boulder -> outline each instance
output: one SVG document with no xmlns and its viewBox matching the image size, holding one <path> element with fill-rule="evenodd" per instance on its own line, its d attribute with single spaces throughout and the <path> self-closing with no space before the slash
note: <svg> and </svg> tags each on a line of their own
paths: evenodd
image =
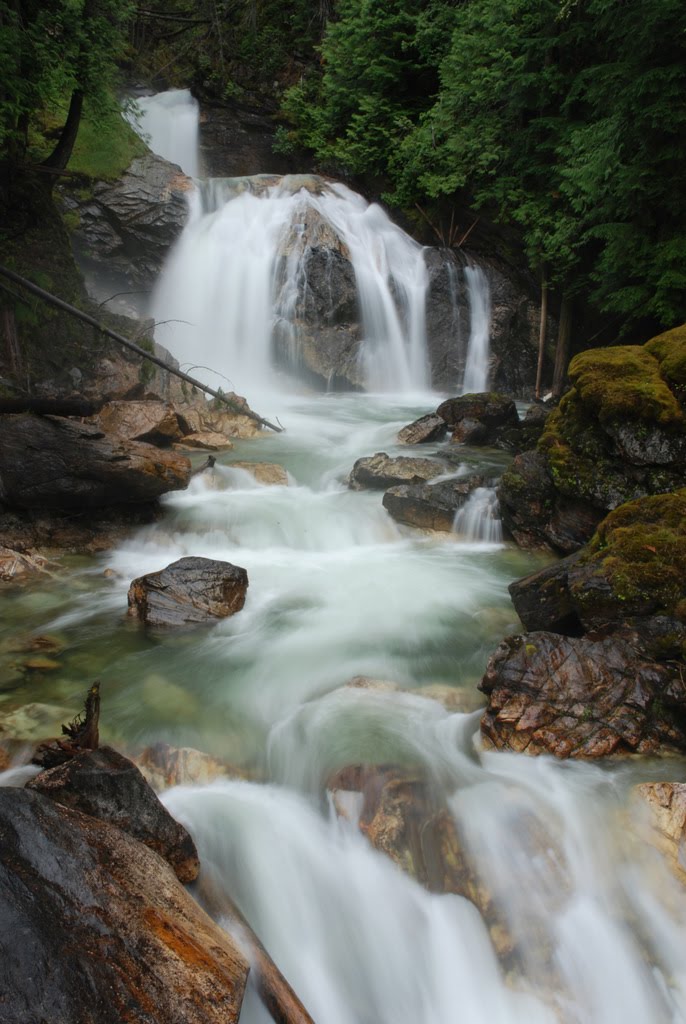
<svg viewBox="0 0 686 1024">
<path fill-rule="evenodd" d="M 532 754 L 549 753 L 558 757 L 592 758 L 621 753 L 653 753 L 659 750 L 686 750 L 686 685 L 680 675 L 662 664 L 642 658 L 638 637 L 573 638 L 541 631 L 506 638 L 491 657 L 479 688 L 489 697 L 481 724 L 482 737 L 487 746 Z"/>
<path fill-rule="evenodd" d="M 84 750 L 60 765 L 41 772 L 26 785 L 62 806 L 76 810 L 122 829 L 163 857 L 172 867 L 180 881 L 187 883 L 194 881 L 199 874 L 199 861 L 194 842 L 186 829 L 172 818 L 135 764 L 111 748 L 103 747 L 95 750 Z"/>
<path fill-rule="evenodd" d="M 686 376 L 686 332 L 657 337 L 643 346 L 623 346 L 585 351 L 573 359 L 568 370 L 572 387 L 546 421 L 536 452 L 519 456 L 502 478 L 499 493 L 504 523 L 518 542 L 533 546 L 544 545 L 567 555 L 588 541 L 605 515 L 623 504 L 645 496 L 669 492 L 682 486 L 686 469 L 686 421 L 681 402 L 681 375 Z M 522 481 L 536 465 L 537 492 L 545 492 L 545 500 L 532 502 L 529 489 Z"/>
<path fill-rule="evenodd" d="M 510 398 L 494 393 L 469 394 L 444 401 L 436 410 L 436 414 L 441 417 L 452 431 L 452 441 L 469 444 L 480 445 L 495 444 L 508 430 L 519 428 L 519 419 L 514 401 Z"/>
<path fill-rule="evenodd" d="M 198 433 L 215 433 L 227 438 L 252 438 L 260 434 L 260 426 L 252 417 L 240 412 L 241 408 L 249 411 L 248 402 L 242 397 L 230 391 L 226 396 L 236 405 L 236 412 L 226 406 L 215 402 L 208 402 L 202 397 L 197 398 L 191 406 L 177 404 L 175 408 L 185 434 Z"/>
<path fill-rule="evenodd" d="M 415 445 L 442 440 L 447 430 L 447 425 L 443 418 L 434 413 L 419 418 L 399 431 L 397 438 L 398 444 Z"/>
<path fill-rule="evenodd" d="M 171 564 L 164 569 L 135 579 L 131 584 L 128 594 L 129 614 L 152 627 L 164 627 L 194 625 L 209 622 L 230 616 L 241 610 L 245 602 L 248 580 L 246 570 L 226 562 L 198 557 L 185 557 Z"/>
<path fill-rule="evenodd" d="M 180 426 L 177 414 L 169 403 L 151 400 L 149 401 L 112 401 L 104 405 L 97 416 L 97 423 L 105 433 L 125 440 L 142 441 L 162 447 L 167 447 L 182 438 L 183 432 Z"/>
<path fill-rule="evenodd" d="M 476 488 L 485 486 L 486 482 L 484 477 L 476 475 L 461 477 L 437 483 L 411 484 L 392 487 L 384 494 L 383 505 L 395 521 L 418 528 L 452 532 L 457 511 L 465 504 L 469 496 Z"/>
<path fill-rule="evenodd" d="M 158 793 L 172 787 L 184 785 L 203 785 L 223 777 L 241 777 L 241 773 L 206 753 L 190 748 L 177 748 L 163 742 L 145 748 L 134 760 L 149 785 Z"/>
<path fill-rule="evenodd" d="M 186 434 L 177 445 L 176 448 L 198 449 L 212 451 L 229 450 L 233 448 L 233 444 L 229 438 L 222 434 L 214 431 L 204 431 Z"/>
<path fill-rule="evenodd" d="M 151 445 L 109 437 L 94 426 L 59 417 L 41 417 L 25 414 L 1 416 L 0 429 L 0 505 L 15 509 L 89 509 L 109 506 L 152 502 L 167 491 L 185 488 L 190 480 L 191 467 L 188 459 L 175 452 L 161 451 Z"/>
<path fill-rule="evenodd" d="M 0 788 L 0 901 L 3 907 L 3 927 L 0 931 L 0 977 L 3 1019 L 8 1021 L 93 1022 L 108 1024 L 237 1024 L 249 967 L 235 940 L 215 924 L 190 896 L 161 857 L 120 829 L 55 803 L 36 791 Z"/>
<path fill-rule="evenodd" d="M 431 458 L 391 457 L 382 451 L 374 455 L 358 459 L 355 463 L 349 477 L 349 487 L 354 490 L 373 489 L 382 490 L 399 484 L 426 481 L 446 473 L 449 464 Z"/>
<path fill-rule="evenodd" d="M 49 572 L 50 562 L 39 554 L 27 552 L 20 552 L 0 545 L 0 581 L 5 582 L 23 580 L 29 577 Z"/>
</svg>

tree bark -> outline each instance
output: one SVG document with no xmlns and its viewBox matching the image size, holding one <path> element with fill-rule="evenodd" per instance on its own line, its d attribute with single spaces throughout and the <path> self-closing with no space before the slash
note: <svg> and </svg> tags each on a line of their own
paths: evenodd
<svg viewBox="0 0 686 1024">
<path fill-rule="evenodd" d="M 563 391 L 569 359 L 572 319 L 572 299 L 566 292 L 562 298 L 560 313 L 552 391 L 555 398 L 560 397 Z"/>
<path fill-rule="evenodd" d="M 542 376 L 545 350 L 546 332 L 548 287 L 544 265 L 541 269 L 541 294 L 540 317 L 539 336 L 538 357 L 535 390 L 535 397 L 540 400 L 541 394 Z"/>
<path fill-rule="evenodd" d="M 53 169 L 64 170 L 69 162 L 78 133 L 83 105 L 83 92 L 77 88 L 72 94 L 67 118 L 59 139 L 53 151 L 43 163 L 43 166 Z"/>
</svg>

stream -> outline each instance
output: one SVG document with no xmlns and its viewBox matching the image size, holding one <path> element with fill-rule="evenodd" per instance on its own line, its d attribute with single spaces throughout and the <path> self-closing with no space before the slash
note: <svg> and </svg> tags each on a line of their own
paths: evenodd
<svg viewBox="0 0 686 1024">
<path fill-rule="evenodd" d="M 382 508 L 380 492 L 349 491 L 346 481 L 355 459 L 378 451 L 415 455 L 395 442 L 399 428 L 436 407 L 441 397 L 428 391 L 422 360 L 419 270 L 393 272 L 392 252 L 400 232 L 374 214 L 387 239 L 376 247 L 377 297 L 385 287 L 399 311 L 394 317 L 383 294 L 367 304 L 384 312 L 375 329 L 401 352 L 384 374 L 376 341 L 368 365 L 374 389 L 366 394 L 313 394 L 268 365 L 263 335 L 271 321 L 260 301 L 270 270 L 262 247 L 248 253 L 237 224 L 254 233 L 259 200 L 243 192 L 222 204 L 196 209 L 155 294 L 156 315 L 182 296 L 188 259 L 194 270 L 192 297 L 213 324 L 197 359 L 227 374 L 258 411 L 285 424 L 286 432 L 238 442 L 185 491 L 165 496 L 163 518 L 99 558 L 66 560 L 68 570 L 50 581 L 4 592 L 0 620 L 0 661 L 9 681 L 0 710 L 31 702 L 74 711 L 88 681 L 102 679 L 104 740 L 128 750 L 159 741 L 202 749 L 257 781 L 230 780 L 169 790 L 163 802 L 193 832 L 204 869 L 239 907 L 318 1024 L 675 1024 L 686 1021 L 686 896 L 652 848 L 633 839 L 631 788 L 638 781 L 685 778 L 682 760 L 577 763 L 483 751 L 479 736 L 480 682 L 488 657 L 503 636 L 521 628 L 506 591 L 509 582 L 546 562 L 499 539 L 490 492 L 481 493 L 451 534 L 428 534 L 398 527 Z M 357 764 L 398 765 L 423 774 L 452 814 L 466 849 L 520 955 L 504 967 L 477 907 L 461 896 L 430 893 L 369 844 L 357 827 L 354 797 L 347 817 L 339 813 L 325 786 L 335 772 Z M 205 631 L 148 635 L 125 616 L 129 581 L 185 555 L 207 556 L 244 566 L 250 579 L 243 611 Z M 486 387 L 488 295 L 474 291 L 467 369 L 471 383 Z M 17 637 L 55 636 L 58 668 L 31 674 L 15 671 Z M 244 282 L 230 291 L 235 328 L 222 319 L 222 245 L 238 252 L 245 269 L 254 254 L 251 291 Z M 325 200 L 354 251 L 364 209 L 340 186 Z M 264 486 L 232 461 L 277 462 L 288 471 L 289 486 Z M 501 451 L 463 448 L 457 472 L 477 468 L 495 472 L 509 461 Z M 269 1017 L 249 988 L 241 1024 L 267 1024 Z M 192 358 L 187 335 L 161 339 L 180 358 Z M 251 338 L 252 356 L 241 355 L 238 335 Z M 271 226 L 285 213 L 275 205 L 268 217 Z"/>
</svg>

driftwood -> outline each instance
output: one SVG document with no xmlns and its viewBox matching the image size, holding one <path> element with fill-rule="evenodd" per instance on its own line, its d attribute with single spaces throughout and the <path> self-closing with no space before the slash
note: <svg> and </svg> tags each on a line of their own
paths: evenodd
<svg viewBox="0 0 686 1024">
<path fill-rule="evenodd" d="M 86 417 L 94 415 L 102 408 L 103 401 L 94 402 L 83 399 L 60 399 L 22 397 L 18 398 L 0 398 L 0 414 L 19 414 L 28 412 L 43 415 Z"/>
<path fill-rule="evenodd" d="M 83 712 L 75 717 L 70 724 L 62 725 L 62 733 L 67 739 L 54 739 L 39 745 L 31 762 L 45 768 L 51 768 L 64 763 L 81 751 L 99 749 L 100 681 L 95 681 L 89 690 L 85 702 Z"/>
<path fill-rule="evenodd" d="M 206 910 L 215 918 L 221 917 L 230 931 L 239 941 L 255 975 L 255 986 L 262 1002 L 276 1024 L 314 1024 L 313 1020 L 294 991 L 279 970 L 241 912 L 219 886 L 209 870 L 203 869 L 200 880 L 198 895 Z"/>
</svg>

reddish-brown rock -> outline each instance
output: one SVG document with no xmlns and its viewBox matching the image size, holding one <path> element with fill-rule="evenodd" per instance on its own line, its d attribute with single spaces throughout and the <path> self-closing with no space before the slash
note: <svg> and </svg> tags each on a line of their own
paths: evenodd
<svg viewBox="0 0 686 1024">
<path fill-rule="evenodd" d="M 140 619 L 148 625 L 158 627 L 194 625 L 227 617 L 241 610 L 245 602 L 248 580 L 246 570 L 227 562 L 197 557 L 185 557 L 171 564 L 164 569 L 135 579 L 131 584 L 128 594 L 129 614 Z"/>
</svg>

